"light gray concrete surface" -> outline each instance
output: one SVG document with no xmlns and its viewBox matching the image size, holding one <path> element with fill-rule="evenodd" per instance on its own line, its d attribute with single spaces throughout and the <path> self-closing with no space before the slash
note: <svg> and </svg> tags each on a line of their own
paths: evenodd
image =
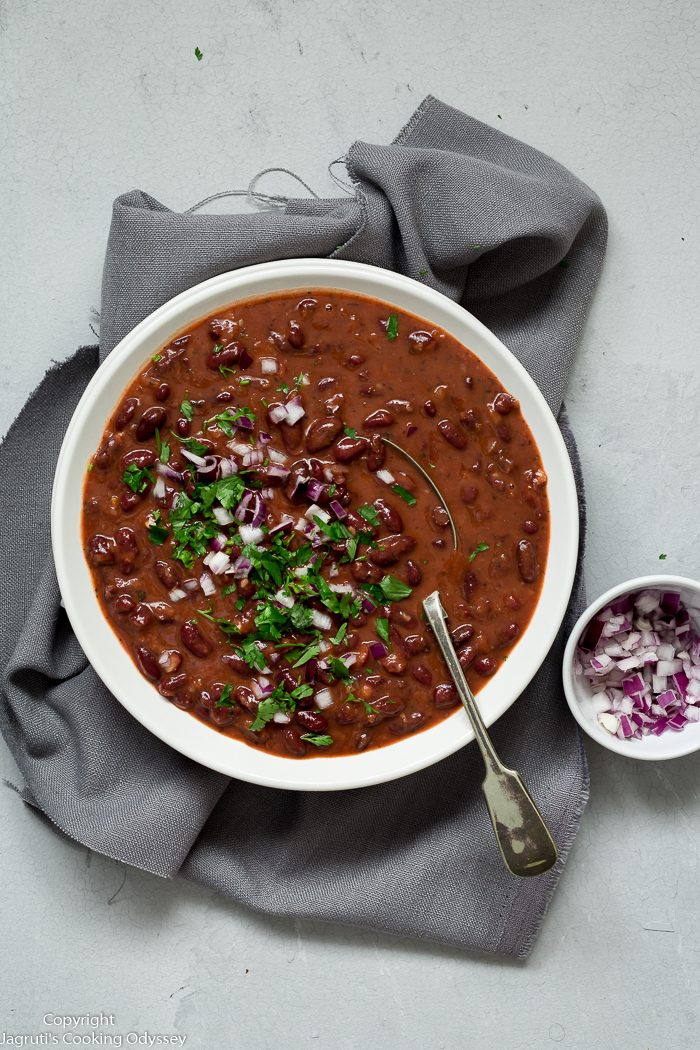
<svg viewBox="0 0 700 1050">
<path fill-rule="evenodd" d="M 619 580 L 660 570 L 700 577 L 697 347 L 699 338 L 698 7 L 678 0 L 415 0 L 412 4 L 358 0 L 250 0 L 246 3 L 115 0 L 0 1 L 1 90 L 0 431 L 4 432 L 52 359 L 65 358 L 97 328 L 102 261 L 113 196 L 138 186 L 177 210 L 222 189 L 243 187 L 257 170 L 277 164 L 295 169 L 322 195 L 334 192 L 325 167 L 356 138 L 386 143 L 428 92 L 550 153 L 590 184 L 603 198 L 612 224 L 608 256 L 567 396 L 586 474 L 590 522 L 587 579 L 591 599 Z M 187 1036 L 185 1046 L 207 1050 L 462 1050 L 537 1050 L 554 1044 L 578 1050 L 683 1050 L 700 1046 L 698 860 L 700 760 L 695 756 L 659 765 L 628 762 L 590 743 L 591 802 L 531 959 L 515 964 L 364 931 L 258 916 L 194 885 L 160 880 L 65 843 L 33 816 L 10 790 L 2 789 L 0 1036 L 58 1033 L 45 1014 L 114 1014 L 114 1025 L 97 1032 Z M 3 747 L 2 775 L 17 784 L 18 774 Z M 282 176 L 272 177 L 271 190 L 296 193 Z"/>
</svg>

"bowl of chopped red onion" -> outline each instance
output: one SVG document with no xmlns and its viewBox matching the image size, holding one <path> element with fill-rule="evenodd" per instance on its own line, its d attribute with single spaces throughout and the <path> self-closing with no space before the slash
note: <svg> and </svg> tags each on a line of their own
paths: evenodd
<svg viewBox="0 0 700 1050">
<path fill-rule="evenodd" d="M 634 579 L 609 590 L 587 609 L 573 629 L 565 651 L 563 670 L 564 687 L 569 707 L 580 726 L 597 742 L 621 755 L 646 760 L 660 760 L 679 757 L 700 749 L 700 584 L 682 577 L 658 575 Z"/>
</svg>

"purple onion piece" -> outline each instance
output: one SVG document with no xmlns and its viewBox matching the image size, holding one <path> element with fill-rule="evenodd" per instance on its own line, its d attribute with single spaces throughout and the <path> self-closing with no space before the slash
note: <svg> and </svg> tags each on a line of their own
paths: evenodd
<svg viewBox="0 0 700 1050">
<path fill-rule="evenodd" d="M 224 549 L 228 538 L 221 533 L 212 539 L 210 545 L 211 548 L 214 552 L 218 552 Z"/>
<path fill-rule="evenodd" d="M 298 475 L 295 475 L 293 486 L 291 490 L 288 494 L 288 498 L 292 501 L 298 500 L 303 496 L 305 487 L 308 480 Z"/>
<path fill-rule="evenodd" d="M 271 528 L 269 532 L 269 536 L 272 537 L 277 534 L 291 531 L 294 525 L 295 519 L 290 517 Z"/>
<path fill-rule="evenodd" d="M 207 476 L 216 472 L 219 463 L 220 457 L 213 455 L 207 455 L 205 458 L 205 465 L 198 467 L 198 474 Z M 213 480 L 213 478 L 208 478 L 208 480 Z"/>
<path fill-rule="evenodd" d="M 588 625 L 579 643 L 580 648 L 585 652 L 589 652 L 594 650 L 601 636 L 604 625 L 602 620 L 593 619 Z"/>
<path fill-rule="evenodd" d="M 239 364 L 242 370 L 248 369 L 253 363 L 253 359 L 251 355 L 244 349 L 241 353 L 239 360 Z"/>
<path fill-rule="evenodd" d="M 265 446 L 272 442 L 272 436 L 265 432 L 260 432 L 258 435 L 258 444 Z"/>
<path fill-rule="evenodd" d="M 367 615 L 371 614 L 376 608 L 376 606 L 369 597 L 364 597 L 361 606 L 362 611 Z"/>
<path fill-rule="evenodd" d="M 249 558 L 243 556 L 239 556 L 234 563 L 233 567 L 234 571 L 233 576 L 239 579 L 247 577 L 252 568 L 252 563 Z"/>
<path fill-rule="evenodd" d="M 236 421 L 236 425 L 242 429 L 249 430 L 253 430 L 254 426 L 254 421 L 246 416 L 240 416 Z"/>
<path fill-rule="evenodd" d="M 376 659 L 380 659 L 388 655 L 388 649 L 384 643 L 378 641 L 370 643 L 369 648 L 372 657 Z"/>
<path fill-rule="evenodd" d="M 627 595 L 610 604 L 611 613 L 615 616 L 627 613 L 630 606 L 630 595 Z"/>
<path fill-rule="evenodd" d="M 338 501 L 332 500 L 329 505 L 330 508 L 333 512 L 338 520 L 344 520 L 347 516 L 347 512 Z"/>
<path fill-rule="evenodd" d="M 157 473 L 170 480 L 182 484 L 184 480 L 183 475 L 166 464 L 158 461 L 155 468 Z"/>
<path fill-rule="evenodd" d="M 660 604 L 662 609 L 667 613 L 673 616 L 677 613 L 680 605 L 680 593 L 668 592 L 662 595 Z"/>
<path fill-rule="evenodd" d="M 314 502 L 322 495 L 324 488 L 324 484 L 315 480 L 313 480 L 308 482 L 306 490 L 306 498 Z"/>
<path fill-rule="evenodd" d="M 254 507 L 252 519 L 250 523 L 253 527 L 258 528 L 264 521 L 267 511 L 266 505 L 259 495 L 255 492 L 254 497 Z"/>
<path fill-rule="evenodd" d="M 268 476 L 283 479 L 287 478 L 290 473 L 289 469 L 283 466 L 276 464 L 270 464 L 267 468 L 267 472 Z"/>
<path fill-rule="evenodd" d="M 410 436 L 418 429 L 416 425 L 412 424 L 408 424 L 407 427 L 407 436 Z"/>
<path fill-rule="evenodd" d="M 308 660 L 305 666 L 305 679 L 308 684 L 313 682 L 318 662 L 316 658 L 312 658 Z"/>
</svg>

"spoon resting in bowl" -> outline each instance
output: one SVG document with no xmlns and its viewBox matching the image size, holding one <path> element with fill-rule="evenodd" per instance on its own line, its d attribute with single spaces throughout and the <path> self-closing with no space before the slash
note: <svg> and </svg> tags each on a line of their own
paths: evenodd
<svg viewBox="0 0 700 1050">
<path fill-rule="evenodd" d="M 423 605 L 426 619 L 435 636 L 471 724 L 486 767 L 486 775 L 482 783 L 482 789 L 503 861 L 510 872 L 519 877 L 530 877 L 544 873 L 556 863 L 558 855 L 554 841 L 540 813 L 518 773 L 506 767 L 497 755 L 459 661 L 446 626 L 446 615 L 437 590 L 424 598 Z"/>
</svg>

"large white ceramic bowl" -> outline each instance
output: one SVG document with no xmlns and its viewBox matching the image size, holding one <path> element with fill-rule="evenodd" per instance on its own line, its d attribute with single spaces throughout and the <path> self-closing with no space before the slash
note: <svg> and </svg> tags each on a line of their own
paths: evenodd
<svg viewBox="0 0 700 1050">
<path fill-rule="evenodd" d="M 273 756 L 216 731 L 164 699 L 139 672 L 101 612 L 81 543 L 81 512 L 83 483 L 89 459 L 99 445 L 105 424 L 125 388 L 160 345 L 180 329 L 234 301 L 287 289 L 336 288 L 376 297 L 414 313 L 448 331 L 481 358 L 520 403 L 523 415 L 537 442 L 549 481 L 548 488 L 551 511 L 551 541 L 541 597 L 529 626 L 507 662 L 479 693 L 478 702 L 487 724 L 494 722 L 515 700 L 539 668 L 560 626 L 573 582 L 578 544 L 578 505 L 570 462 L 556 422 L 535 383 L 506 347 L 474 317 L 443 295 L 396 273 L 358 263 L 323 259 L 295 259 L 256 265 L 220 275 L 178 295 L 144 320 L 120 342 L 96 373 L 80 401 L 66 433 L 57 466 L 52 499 L 52 540 L 58 579 L 67 612 L 78 639 L 98 675 L 130 713 L 159 738 L 201 764 L 243 780 L 279 788 L 302 790 L 333 790 L 355 788 L 387 781 L 429 766 L 467 744 L 474 736 L 462 708 L 430 729 L 375 750 L 348 757 L 321 757 L 303 761 Z M 435 381 L 449 381 L 449 376 L 437 375 Z"/>
<path fill-rule="evenodd" d="M 650 589 L 680 593 L 681 601 L 687 606 L 700 607 L 700 583 L 683 577 L 667 575 L 654 575 L 634 579 L 618 585 L 607 591 L 588 607 L 576 623 L 566 646 L 563 664 L 563 682 L 566 696 L 571 710 L 578 723 L 590 737 L 610 750 L 630 758 L 652 761 L 665 760 L 684 756 L 700 749 L 700 722 L 687 724 L 681 731 L 667 731 L 659 736 L 649 735 L 642 738 L 621 740 L 603 728 L 595 719 L 590 702 L 592 690 L 585 675 L 576 675 L 573 671 L 573 661 L 576 647 L 588 624 L 600 610 L 625 595 Z"/>
</svg>

